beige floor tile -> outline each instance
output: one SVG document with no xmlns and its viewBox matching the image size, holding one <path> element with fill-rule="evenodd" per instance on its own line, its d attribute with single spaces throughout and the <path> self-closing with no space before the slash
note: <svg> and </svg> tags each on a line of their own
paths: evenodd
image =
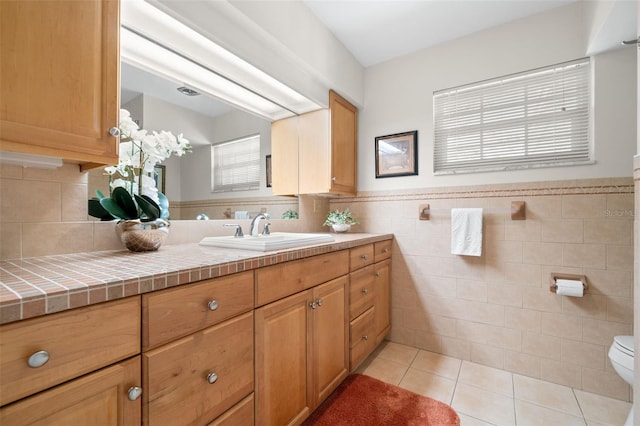
<svg viewBox="0 0 640 426">
<path fill-rule="evenodd" d="M 631 407 L 630 403 L 577 390 L 574 390 L 585 419 L 589 425 L 592 422 L 598 422 L 607 425 L 622 425 L 626 420 L 629 411 Z"/>
<path fill-rule="evenodd" d="M 493 424 L 500 425 L 515 425 L 514 399 L 510 397 L 492 392 L 478 387 L 458 382 L 454 394 L 452 406 L 456 411 Z"/>
<path fill-rule="evenodd" d="M 458 414 L 460 418 L 460 426 L 494 426 L 490 423 L 488 423 L 470 416 L 460 413 L 458 413 Z"/>
<path fill-rule="evenodd" d="M 466 361 L 463 360 L 458 382 L 469 384 L 493 392 L 508 396 L 513 398 L 513 384 L 512 373 L 502 370 Z"/>
<path fill-rule="evenodd" d="M 400 364 L 410 366 L 419 350 L 413 347 L 391 342 L 384 342 L 381 346 L 379 353 L 377 354 L 377 358 L 385 359 L 396 362 Z"/>
<path fill-rule="evenodd" d="M 403 388 L 424 396 L 444 402 L 447 404 L 451 404 L 456 383 L 455 381 L 433 374 L 412 368 L 410 368 L 401 381 L 399 386 Z"/>
<path fill-rule="evenodd" d="M 364 374 L 393 385 L 398 385 L 405 374 L 407 370 L 407 366 L 381 358 L 375 358 L 366 362 L 356 371 L 362 374 Z"/>
<path fill-rule="evenodd" d="M 582 413 L 572 389 L 566 386 L 555 384 L 540 380 L 516 374 L 513 375 L 514 387 L 514 395 L 516 399 L 531 402 L 538 405 L 556 410 L 562 411 L 571 415 L 582 417 Z"/>
<path fill-rule="evenodd" d="M 457 380 L 460 371 L 461 361 L 458 359 L 435 353 L 421 350 L 418 353 L 410 367 L 428 372 L 454 380 Z"/>
<path fill-rule="evenodd" d="M 515 400 L 516 414 L 516 419 L 517 425 L 528 426 L 533 426 L 537 425 L 544 426 L 551 425 L 574 426 L 586 426 L 582 417 L 573 416 L 567 413 L 540 406 L 521 400 Z"/>
</svg>

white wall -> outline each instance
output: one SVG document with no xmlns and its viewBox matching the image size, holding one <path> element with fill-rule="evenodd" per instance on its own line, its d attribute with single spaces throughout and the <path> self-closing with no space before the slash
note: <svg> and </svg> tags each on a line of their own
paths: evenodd
<svg viewBox="0 0 640 426">
<path fill-rule="evenodd" d="M 593 60 L 595 82 L 594 103 L 595 165 L 502 172 L 493 172 L 448 176 L 433 176 L 433 112 L 432 95 L 434 91 L 585 57 L 589 36 L 586 30 L 584 4 L 578 2 L 565 7 L 510 23 L 365 69 L 365 103 L 360 112 L 359 131 L 358 191 L 387 190 L 477 184 L 554 180 L 579 178 L 629 176 L 632 172 L 632 156 L 635 151 L 636 93 L 636 59 L 633 49 L 622 49 L 596 56 Z M 419 176 L 375 179 L 374 148 L 374 137 L 418 129 L 419 135 Z"/>
<path fill-rule="evenodd" d="M 217 194 L 211 193 L 211 146 L 206 146 L 196 147 L 192 153 L 184 156 L 181 161 L 181 179 L 180 198 L 170 198 L 179 201 L 189 201 L 211 199 L 226 199 L 268 196 L 272 195 L 272 189 L 266 187 L 266 174 L 262 172 L 259 190 L 229 192 Z M 210 144 L 216 144 L 260 133 L 261 155 L 261 160 L 264 168 L 265 156 L 271 152 L 271 122 L 241 111 L 234 111 L 210 120 L 209 124 L 211 131 L 209 138 Z"/>
</svg>

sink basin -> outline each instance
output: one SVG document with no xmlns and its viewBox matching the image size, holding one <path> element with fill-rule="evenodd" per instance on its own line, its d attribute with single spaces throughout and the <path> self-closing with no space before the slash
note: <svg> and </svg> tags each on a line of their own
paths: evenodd
<svg viewBox="0 0 640 426">
<path fill-rule="evenodd" d="M 328 234 L 298 233 L 275 232 L 269 235 L 262 235 L 254 237 L 250 236 L 246 236 L 239 238 L 232 236 L 206 237 L 200 241 L 199 245 L 227 248 L 232 248 L 261 251 L 267 251 L 298 247 L 302 246 L 333 242 L 334 238 Z"/>
</svg>

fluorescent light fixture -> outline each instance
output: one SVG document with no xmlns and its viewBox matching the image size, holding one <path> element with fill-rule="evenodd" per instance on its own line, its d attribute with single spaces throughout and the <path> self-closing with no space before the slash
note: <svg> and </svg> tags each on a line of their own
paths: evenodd
<svg viewBox="0 0 640 426">
<path fill-rule="evenodd" d="M 184 83 L 188 86 L 238 106 L 246 110 L 273 120 L 320 109 L 320 106 L 218 45 L 214 42 L 143 0 L 128 0 L 121 3 L 122 28 L 121 35 L 121 58 L 128 63 Z"/>
<path fill-rule="evenodd" d="M 18 165 L 24 167 L 29 167 L 49 169 L 53 169 L 61 167 L 63 164 L 62 158 L 57 158 L 38 155 L 21 153 L 6 151 L 0 151 L 0 163 L 7 164 Z"/>
</svg>

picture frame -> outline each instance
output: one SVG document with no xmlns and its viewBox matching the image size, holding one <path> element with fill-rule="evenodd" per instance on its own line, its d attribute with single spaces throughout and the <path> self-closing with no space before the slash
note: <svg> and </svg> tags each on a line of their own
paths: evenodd
<svg viewBox="0 0 640 426">
<path fill-rule="evenodd" d="M 159 192 L 165 193 L 166 187 L 166 166 L 164 165 L 155 165 L 154 167 L 154 171 L 156 186 Z"/>
<path fill-rule="evenodd" d="M 383 136 L 375 137 L 375 166 L 376 178 L 381 178 L 418 175 L 418 130 L 404 132 Z"/>
<path fill-rule="evenodd" d="M 267 155 L 266 156 L 266 187 L 272 187 L 272 177 L 271 158 L 271 154 Z"/>
</svg>

